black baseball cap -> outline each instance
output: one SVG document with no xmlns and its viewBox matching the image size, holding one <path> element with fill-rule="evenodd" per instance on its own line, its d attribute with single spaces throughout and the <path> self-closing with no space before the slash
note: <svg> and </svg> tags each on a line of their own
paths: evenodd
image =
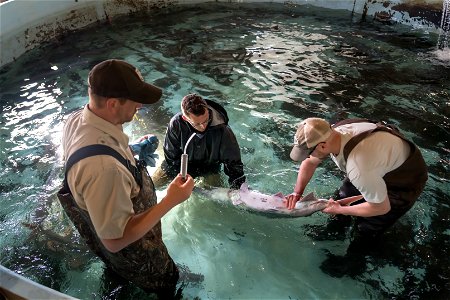
<svg viewBox="0 0 450 300">
<path fill-rule="evenodd" d="M 145 82 L 139 71 L 132 65 L 122 60 L 110 59 L 102 62 L 93 67 L 89 74 L 88 83 L 93 93 L 99 96 L 111 98 L 125 98 L 144 104 L 151 104 L 156 102 L 162 97 L 162 90 L 155 86 Z"/>
</svg>

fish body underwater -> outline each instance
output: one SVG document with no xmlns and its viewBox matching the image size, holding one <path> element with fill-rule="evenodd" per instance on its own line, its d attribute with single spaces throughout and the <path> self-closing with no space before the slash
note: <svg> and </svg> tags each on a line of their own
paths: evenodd
<svg viewBox="0 0 450 300">
<path fill-rule="evenodd" d="M 313 193 L 310 193 L 297 202 L 295 208 L 290 210 L 286 206 L 284 202 L 285 197 L 280 193 L 273 195 L 269 195 L 253 190 L 249 190 L 247 183 L 244 183 L 239 190 L 232 190 L 224 188 L 216 188 L 206 189 L 196 188 L 195 190 L 207 197 L 217 201 L 221 201 L 230 202 L 234 205 L 240 207 L 253 211 L 270 214 L 274 216 L 299 217 L 308 216 L 318 211 L 322 210 L 326 207 L 329 200 L 316 198 Z"/>
</svg>

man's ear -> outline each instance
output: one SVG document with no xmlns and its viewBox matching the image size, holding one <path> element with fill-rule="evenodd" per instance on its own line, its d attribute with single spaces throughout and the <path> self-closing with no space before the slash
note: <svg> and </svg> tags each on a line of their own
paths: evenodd
<svg viewBox="0 0 450 300">
<path fill-rule="evenodd" d="M 108 98 L 105 103 L 107 108 L 109 109 L 113 109 L 116 108 L 119 103 L 118 99 L 112 98 Z"/>
<path fill-rule="evenodd" d="M 328 149 L 329 145 L 326 141 L 324 142 L 320 142 L 316 147 L 317 149 L 318 147 L 321 152 L 327 151 L 325 150 Z"/>
<path fill-rule="evenodd" d="M 182 117 L 183 120 L 188 121 L 187 117 L 183 114 Z"/>
</svg>

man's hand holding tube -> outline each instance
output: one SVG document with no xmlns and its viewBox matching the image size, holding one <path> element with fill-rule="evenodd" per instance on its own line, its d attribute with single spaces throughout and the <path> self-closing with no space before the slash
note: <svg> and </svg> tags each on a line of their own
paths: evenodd
<svg viewBox="0 0 450 300">
<path fill-rule="evenodd" d="M 168 185 L 166 197 L 162 201 L 170 203 L 172 207 L 177 205 L 189 198 L 191 194 L 194 187 L 194 181 L 192 177 L 188 174 L 186 176 L 184 180 L 181 174 L 174 178 L 172 182 Z"/>
</svg>

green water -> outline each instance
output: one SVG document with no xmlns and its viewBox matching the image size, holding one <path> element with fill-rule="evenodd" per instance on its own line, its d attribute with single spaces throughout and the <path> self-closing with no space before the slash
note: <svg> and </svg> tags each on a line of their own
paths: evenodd
<svg viewBox="0 0 450 300">
<path fill-rule="evenodd" d="M 223 104 L 229 113 L 230 123 L 240 144 L 248 182 L 252 188 L 265 193 L 292 192 L 298 168 L 288 157 L 297 122 L 305 118 L 315 116 L 335 121 L 346 117 L 366 117 L 393 122 L 420 147 L 429 167 L 430 177 L 426 188 L 415 206 L 388 231 L 379 247 L 362 256 L 363 266 L 359 271 L 345 255 L 350 242 L 349 232 L 339 239 L 321 232 L 330 216 L 320 213 L 296 219 L 273 218 L 241 210 L 227 203 L 218 203 L 196 193 L 163 218 L 163 237 L 172 257 L 184 270 L 204 276 L 201 280 L 187 279 L 179 284 L 183 297 L 189 299 L 302 299 L 385 298 L 442 299 L 450 297 L 450 209 L 449 205 L 450 133 L 450 63 L 436 58 L 448 56 L 446 52 L 436 52 L 437 36 L 400 26 L 388 26 L 370 21 L 363 23 L 349 12 L 277 5 L 254 6 L 209 4 L 130 18 L 119 18 L 68 36 L 24 55 L 12 64 L 0 69 L 0 135 L 0 263 L 22 275 L 57 290 L 82 299 L 138 299 L 153 298 L 131 284 L 116 281 L 104 273 L 104 263 L 88 252 L 64 214 L 55 196 L 62 179 L 60 139 L 63 120 L 71 112 L 83 106 L 87 100 L 86 78 L 89 71 L 99 61 L 110 58 L 124 59 L 138 67 L 145 78 L 164 89 L 162 100 L 139 111 L 135 121 L 124 127 L 131 140 L 147 133 L 156 134 L 162 142 L 169 118 L 178 111 L 181 98 L 192 91 Z M 343 176 L 329 160 L 319 168 L 307 189 L 324 198 L 332 194 Z M 349 270 L 338 276 L 323 269 L 322 264 L 331 255 L 335 255 L 336 266 L 345 265 Z M 164 191 L 158 191 L 159 198 L 164 197 Z"/>
</svg>

